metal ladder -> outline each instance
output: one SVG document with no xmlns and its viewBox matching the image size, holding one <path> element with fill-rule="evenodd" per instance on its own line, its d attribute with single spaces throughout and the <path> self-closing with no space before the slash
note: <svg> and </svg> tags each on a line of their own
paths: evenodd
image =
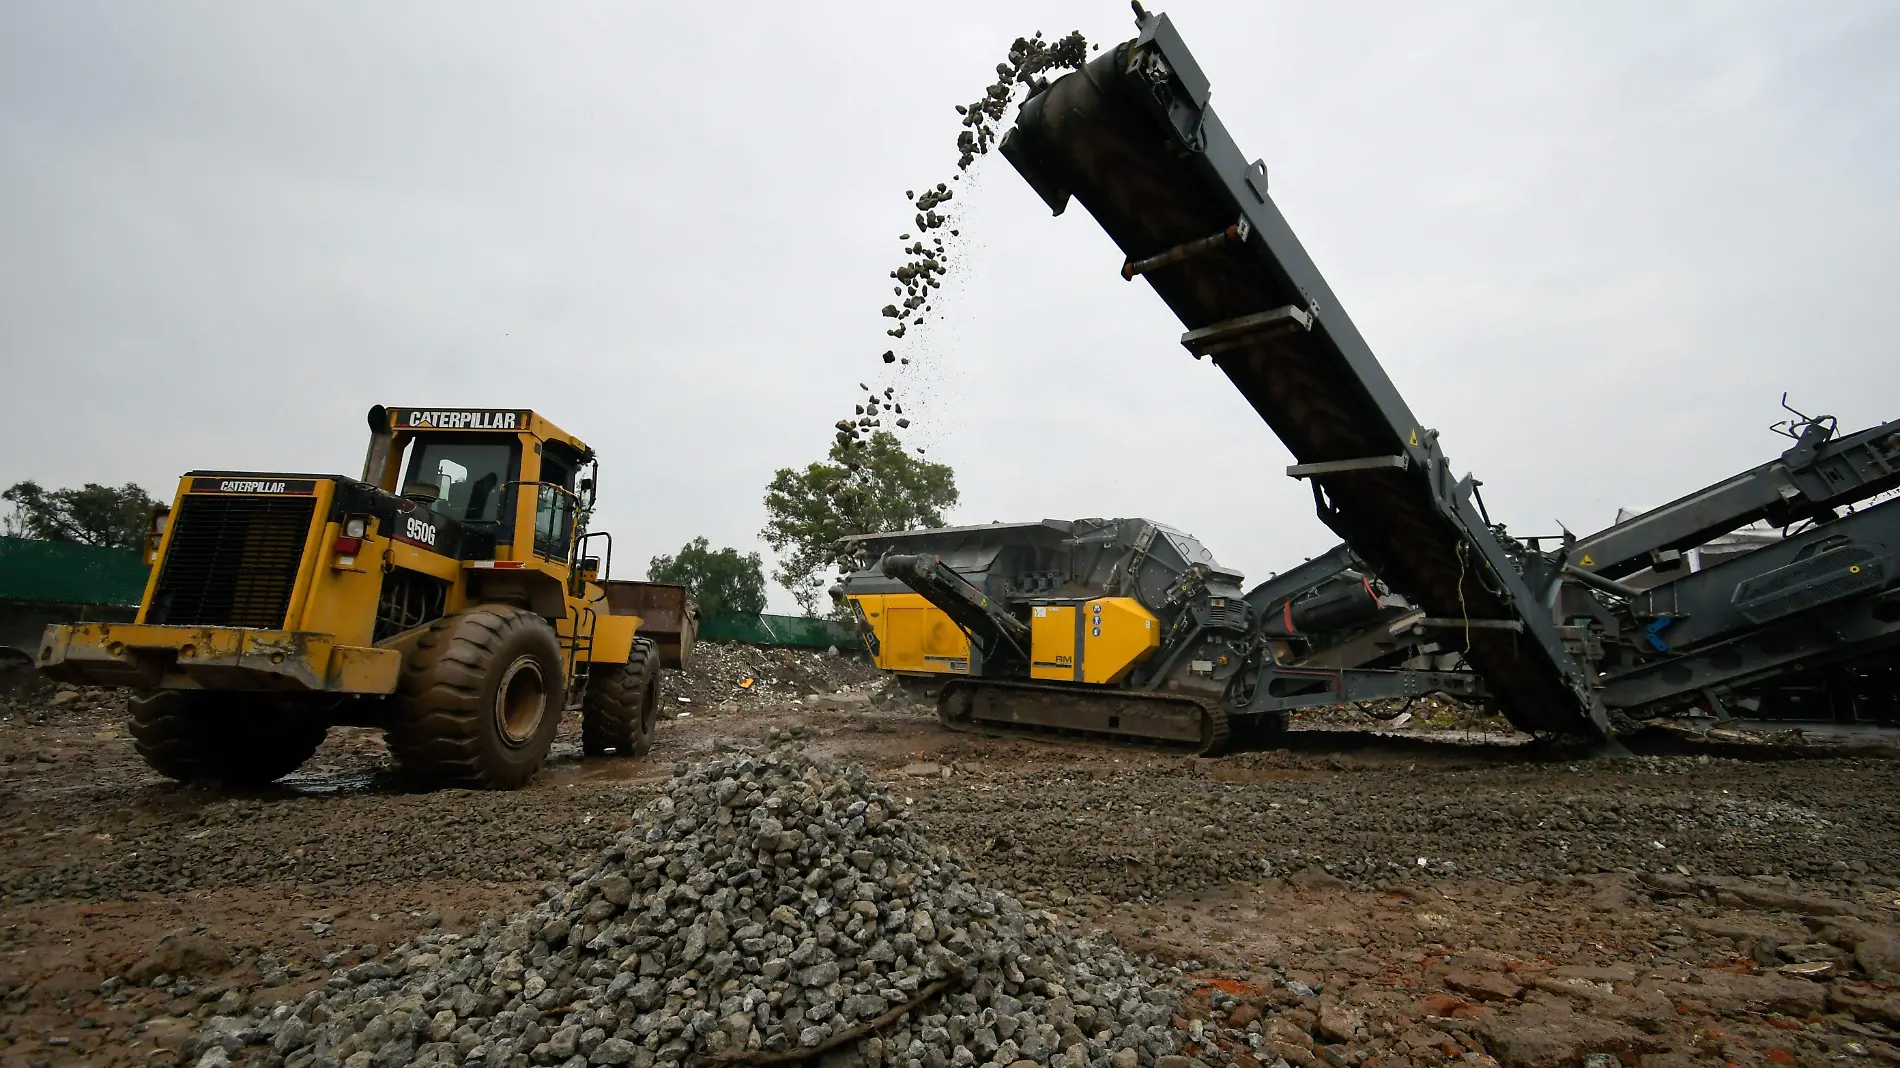
<svg viewBox="0 0 1900 1068">
<path fill-rule="evenodd" d="M 565 712 L 578 712 L 583 705 L 592 667 L 592 653 L 597 615 L 592 608 L 582 605 L 569 608 L 569 634 L 564 644 L 567 671 L 566 690 L 563 707 Z"/>
</svg>

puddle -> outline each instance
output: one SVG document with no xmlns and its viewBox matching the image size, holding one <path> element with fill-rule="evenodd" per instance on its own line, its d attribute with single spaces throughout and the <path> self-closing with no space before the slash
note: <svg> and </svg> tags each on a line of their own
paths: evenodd
<svg viewBox="0 0 1900 1068">
<path fill-rule="evenodd" d="M 329 773 L 296 772 L 279 781 L 278 788 L 296 796 L 325 797 L 362 794 L 407 792 L 406 785 L 399 774 L 392 770 L 363 771 L 354 770 Z"/>
</svg>

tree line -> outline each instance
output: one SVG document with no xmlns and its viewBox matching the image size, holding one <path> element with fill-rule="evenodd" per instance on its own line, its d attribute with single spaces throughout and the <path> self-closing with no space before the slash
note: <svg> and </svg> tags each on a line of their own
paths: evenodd
<svg viewBox="0 0 1900 1068">
<path fill-rule="evenodd" d="M 47 490 L 33 480 L 23 480 L 0 492 L 0 500 L 11 506 L 0 514 L 0 535 L 50 541 L 68 541 L 104 547 L 137 550 L 142 549 L 157 502 L 135 483 L 112 487 L 90 482 L 79 488 Z"/>
<path fill-rule="evenodd" d="M 909 455 L 894 436 L 879 430 L 861 447 L 834 444 L 825 459 L 799 468 L 779 468 L 768 485 L 764 501 L 768 521 L 760 534 L 780 558 L 771 578 L 789 591 L 806 615 L 821 615 L 821 592 L 837 562 L 835 545 L 848 535 L 945 525 L 944 513 L 958 502 L 953 469 Z M 117 487 L 89 483 L 81 487 L 50 490 L 26 479 L 0 493 L 8 508 L 0 512 L 0 535 L 141 550 L 158 502 L 135 483 Z M 674 554 L 655 555 L 649 562 L 648 579 L 685 584 L 706 617 L 759 615 L 766 608 L 766 580 L 760 553 L 741 554 L 731 546 L 713 549 L 708 538 L 696 537 Z"/>
</svg>

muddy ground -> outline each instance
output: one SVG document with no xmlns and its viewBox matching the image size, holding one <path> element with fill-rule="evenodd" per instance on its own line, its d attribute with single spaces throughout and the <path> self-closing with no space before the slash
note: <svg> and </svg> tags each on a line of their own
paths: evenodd
<svg viewBox="0 0 1900 1068">
<path fill-rule="evenodd" d="M 996 884 L 1138 951 L 1185 963 L 1204 984 L 1182 1012 L 1200 1062 L 1244 1065 L 1817 1064 L 1900 1058 L 1900 840 L 1889 807 L 1900 792 L 1900 762 L 1864 755 L 1791 759 L 1785 750 L 1637 744 L 1638 756 L 1602 760 L 1446 735 L 1355 744 L 1309 737 L 1293 750 L 1205 759 L 1064 740 L 1006 740 L 941 732 L 928 710 L 885 695 L 868 668 L 841 658 L 718 648 L 693 678 L 668 678 L 668 716 L 650 760 L 582 760 L 576 732 L 563 734 L 547 771 L 521 793 L 409 792 L 373 731 L 337 728 L 314 760 L 278 788 L 249 794 L 169 783 L 143 768 L 123 731 L 120 695 L 20 683 L 0 691 L 0 1065 L 194 1064 L 202 1020 L 297 997 L 426 930 L 466 932 L 522 906 L 609 841 L 681 761 L 786 737 L 826 760 L 862 763 L 910 804 L 912 818 Z M 268 1045 L 240 1054 L 273 1065 Z"/>
</svg>

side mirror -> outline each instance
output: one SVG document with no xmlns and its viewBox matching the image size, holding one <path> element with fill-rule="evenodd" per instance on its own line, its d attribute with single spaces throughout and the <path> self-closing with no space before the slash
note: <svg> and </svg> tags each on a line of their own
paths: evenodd
<svg viewBox="0 0 1900 1068">
<path fill-rule="evenodd" d="M 593 505 L 595 497 L 595 479 L 591 478 L 582 478 L 579 482 L 579 496 L 584 506 L 589 508 Z"/>
</svg>

